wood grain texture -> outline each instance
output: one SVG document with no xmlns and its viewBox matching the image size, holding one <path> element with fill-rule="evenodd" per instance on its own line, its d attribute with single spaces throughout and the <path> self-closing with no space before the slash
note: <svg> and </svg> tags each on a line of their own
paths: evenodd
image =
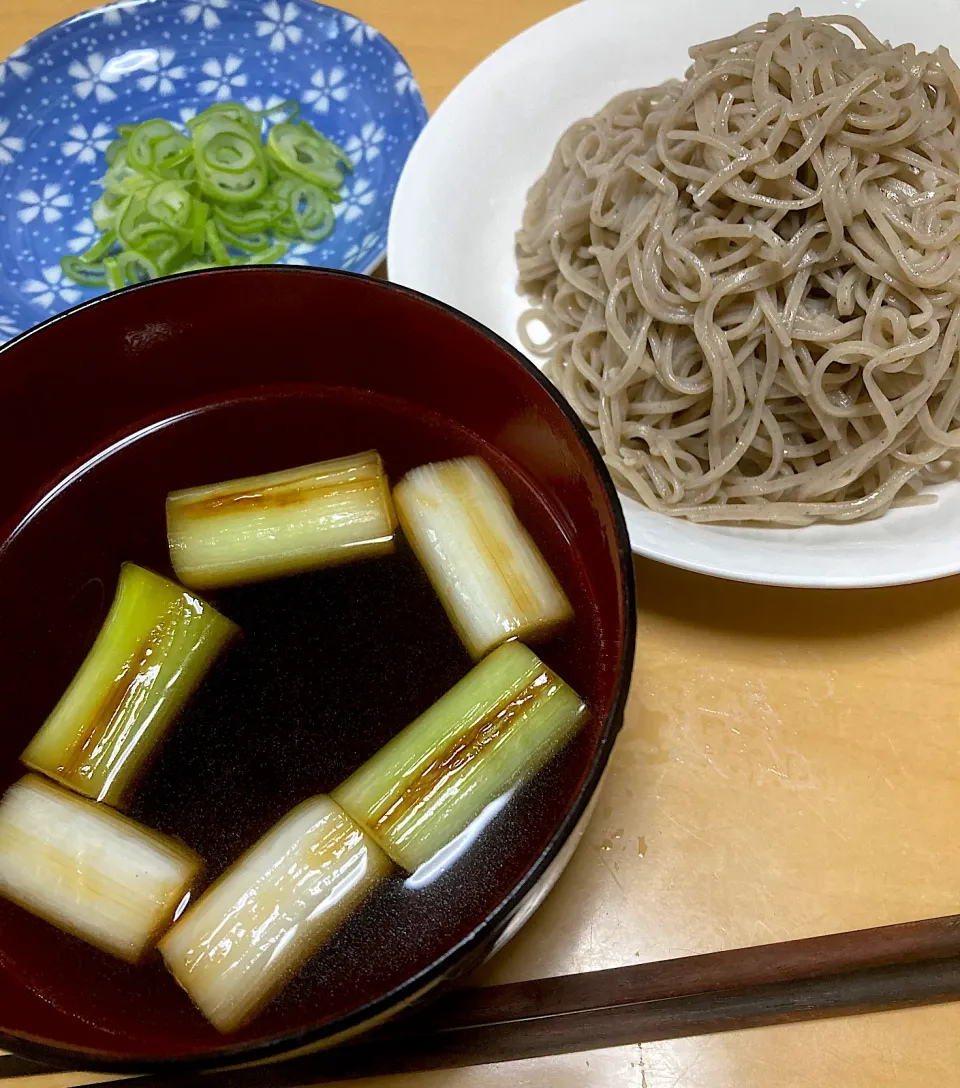
<svg viewBox="0 0 960 1088">
<path fill-rule="evenodd" d="M 538 1018 L 561 1016 L 647 1002 L 670 1001 L 728 990 L 767 987 L 796 982 L 811 983 L 818 977 L 960 957 L 960 914 L 952 916 L 647 963 L 487 987 L 472 987 L 449 995 L 436 1013 L 428 1009 L 415 1019 L 425 1025 L 441 1026 L 446 1030 Z M 921 994 L 928 981 L 918 972 L 917 991 Z M 598 1019 L 587 1021 L 602 1030 Z M 407 1030 L 409 1021 L 396 1030 Z"/>
<path fill-rule="evenodd" d="M 459 1071 L 474 1066 L 701 1035 L 957 1000 L 960 996 L 960 915 L 941 918 L 558 977 L 457 991 L 368 1035 L 360 1043 L 285 1062 L 196 1075 L 160 1074 L 141 1079 L 144 1088 L 288 1088 L 388 1072 Z M 0 1078 L 47 1074 L 47 1068 L 12 1055 L 0 1058 Z"/>
<path fill-rule="evenodd" d="M 575 1053 L 601 1047 L 648 1043 L 806 1021 L 957 1000 L 960 990 L 960 956 L 755 986 L 570 1011 L 559 1014 L 449 1026 L 446 1006 L 367 1036 L 361 1043 L 274 1064 L 193 1075 L 172 1073 L 144 1077 L 137 1082 L 145 1088 L 299 1088 L 362 1079 L 375 1075 L 449 1070 L 458 1076 L 465 1068 Z M 17 1059 L 7 1059 L 18 1072 L 34 1072 Z M 571 977 L 584 983 L 599 972 Z M 493 987 L 489 996 L 492 1002 L 504 987 Z M 637 974 L 637 968 L 620 969 Z M 106 1081 L 111 1087 L 123 1081 Z"/>
<path fill-rule="evenodd" d="M 632 701 L 593 822 L 556 890 L 517 940 L 481 974 L 484 982 L 510 982 L 943 915 L 960 909 L 960 650 L 960 579 L 880 591 L 802 592 L 729 584 L 637 560 L 640 632 Z M 801 1081 L 823 1088 L 922 1088 L 959 1083 L 960 1007 L 945 1005 L 623 1047 L 469 1069 L 372 1078 L 362 1088 L 791 1088 Z M 443 0 L 343 0 L 347 6 L 379 27 L 408 56 L 431 108 L 489 51 L 562 4 L 556 0 L 494 0 L 464 4 Z M 0 50 L 7 52 L 50 23 L 87 6 L 84 0 L 4 0 L 0 5 Z M 96 1079 L 69 1075 L 33 1079 L 30 1088 L 64 1088 Z"/>
</svg>

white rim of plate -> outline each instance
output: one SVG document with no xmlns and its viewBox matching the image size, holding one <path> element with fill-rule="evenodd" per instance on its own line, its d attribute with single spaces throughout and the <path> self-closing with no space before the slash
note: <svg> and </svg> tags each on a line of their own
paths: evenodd
<svg viewBox="0 0 960 1088">
<path fill-rule="evenodd" d="M 516 334 L 515 317 L 522 305 L 517 295 L 513 313 L 483 308 L 458 295 L 454 261 L 435 261 L 455 223 L 442 223 L 434 210 L 460 188 L 467 187 L 510 140 L 542 145 L 521 176 L 484 178 L 492 217 L 499 203 L 522 211 L 522 196 L 544 168 L 559 134 L 578 117 L 594 111 L 619 90 L 652 83 L 684 69 L 675 58 L 671 36 L 688 46 L 765 17 L 771 6 L 769 0 L 728 0 L 728 4 L 704 10 L 700 0 L 671 0 L 669 6 L 635 0 L 584 0 L 530 27 L 491 54 L 456 86 L 429 120 L 410 153 L 395 193 L 388 236 L 387 257 L 390 278 L 438 298 L 491 328 L 537 365 L 544 363 L 524 350 Z M 823 524 L 794 529 L 695 524 L 653 512 L 621 493 L 633 551 L 664 563 L 732 580 L 806 588 L 867 588 L 930 580 L 960 572 L 960 482 L 930 489 L 939 498 L 935 505 L 896 509 L 873 521 L 843 525 Z M 812 0 L 802 5 L 805 13 L 829 14 L 844 8 L 875 26 L 878 33 L 893 40 L 915 40 L 914 33 L 928 49 L 946 26 L 947 43 L 960 47 L 960 11 L 951 0 L 929 0 L 920 12 L 895 0 Z M 634 28 L 637 57 L 628 77 L 612 68 L 588 88 L 551 73 L 563 68 L 563 50 L 607 47 L 630 34 Z M 530 114 L 530 105 L 518 104 L 514 93 L 537 85 L 536 99 L 545 114 L 543 129 L 511 132 L 517 113 Z M 549 112 L 555 98 L 569 98 L 583 102 L 561 118 Z M 486 249 L 508 243 L 511 255 L 513 227 L 507 240 L 498 236 Z M 514 145 L 508 154 L 523 159 L 524 147 Z M 472 149 L 464 149 L 463 131 L 469 131 Z M 497 288 L 485 285 L 483 291 L 492 296 Z M 470 267 L 472 251 L 461 263 Z"/>
</svg>

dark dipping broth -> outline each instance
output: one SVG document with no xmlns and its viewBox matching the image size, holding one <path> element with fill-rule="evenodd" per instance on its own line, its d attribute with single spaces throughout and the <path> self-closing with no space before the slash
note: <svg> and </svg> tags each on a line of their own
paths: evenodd
<svg viewBox="0 0 960 1088">
<path fill-rule="evenodd" d="M 576 619 L 560 636 L 532 648 L 592 706 L 613 686 L 617 651 L 607 652 L 587 573 L 577 562 L 568 524 L 509 459 L 473 434 L 406 402 L 345 389 L 283 386 L 204 406 L 142 429 L 90 461 L 40 504 L 0 554 L 0 667 L 6 706 L 0 747 L 7 788 L 22 772 L 15 762 L 80 666 L 109 608 L 122 562 L 127 559 L 170 576 L 163 501 L 170 490 L 287 468 L 376 447 L 393 483 L 417 464 L 470 454 L 483 456 L 510 490 L 517 510 L 571 599 Z M 179 837 L 203 857 L 212 880 L 297 803 L 332 789 L 467 673 L 472 664 L 431 586 L 398 530 L 399 549 L 390 557 L 204 595 L 243 629 L 243 637 L 219 660 L 187 707 L 139 787 L 127 813 L 152 828 Z M 466 853 L 424 883 L 398 873 L 361 907 L 252 1025 L 223 1037 L 205 1021 L 156 958 L 146 966 L 130 967 L 1 900 L 0 921 L 6 934 L 4 964 L 47 1008 L 64 1009 L 58 1030 L 63 1041 L 121 1049 L 133 1056 L 156 1056 L 164 1038 L 175 1036 L 186 1052 L 257 1039 L 330 1021 L 373 1000 L 417 974 L 469 933 L 492 911 L 542 853 L 583 782 L 603 725 L 596 715 L 551 764 L 512 797 Z M 69 994 L 86 995 L 82 1018 L 70 1010 Z M 30 597 L 2 588 L 25 584 L 36 588 Z"/>
</svg>

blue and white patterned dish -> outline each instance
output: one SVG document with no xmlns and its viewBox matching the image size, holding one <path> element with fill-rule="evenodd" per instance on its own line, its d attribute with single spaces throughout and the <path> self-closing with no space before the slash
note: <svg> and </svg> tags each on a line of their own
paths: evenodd
<svg viewBox="0 0 960 1088">
<path fill-rule="evenodd" d="M 370 271 L 383 257 L 392 196 L 407 156 L 428 115 L 408 64 L 387 40 L 360 19 L 311 0 L 122 0 L 72 18 L 43 32 L 0 64 L 0 342 L 100 291 L 76 287 L 61 275 L 60 256 L 88 248 L 96 232 L 88 214 L 105 167 L 102 153 L 118 124 L 160 116 L 181 124 L 216 100 L 241 100 L 253 109 L 267 109 L 291 97 L 301 103 L 306 119 L 349 152 L 355 168 L 347 177 L 334 231 L 323 243 L 292 246 L 285 262 Z"/>
</svg>

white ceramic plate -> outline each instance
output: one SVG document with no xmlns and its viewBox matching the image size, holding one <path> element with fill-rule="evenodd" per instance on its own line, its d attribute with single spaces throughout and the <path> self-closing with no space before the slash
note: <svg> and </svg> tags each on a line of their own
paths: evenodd
<svg viewBox="0 0 960 1088">
<path fill-rule="evenodd" d="M 524 304 L 517 294 L 513 244 L 528 188 L 544 170 L 559 135 L 577 118 L 597 111 L 614 93 L 684 74 L 688 47 L 763 19 L 776 5 L 770 0 L 585 0 L 529 29 L 489 57 L 456 88 L 430 120 L 407 161 L 394 200 L 388 239 L 388 267 L 391 278 L 441 299 L 476 318 L 522 350 L 515 326 Z M 943 485 L 936 505 L 896 510 L 870 523 L 788 529 L 696 525 L 652 512 L 624 495 L 623 504 L 634 551 L 668 563 L 732 579 L 793 586 L 844 587 L 888 585 L 930 579 L 960 571 L 960 484 Z M 879 36 L 929 49 L 943 43 L 960 55 L 960 4 L 955 0 L 812 0 L 802 5 L 806 15 L 843 11 L 859 17 Z"/>
</svg>

